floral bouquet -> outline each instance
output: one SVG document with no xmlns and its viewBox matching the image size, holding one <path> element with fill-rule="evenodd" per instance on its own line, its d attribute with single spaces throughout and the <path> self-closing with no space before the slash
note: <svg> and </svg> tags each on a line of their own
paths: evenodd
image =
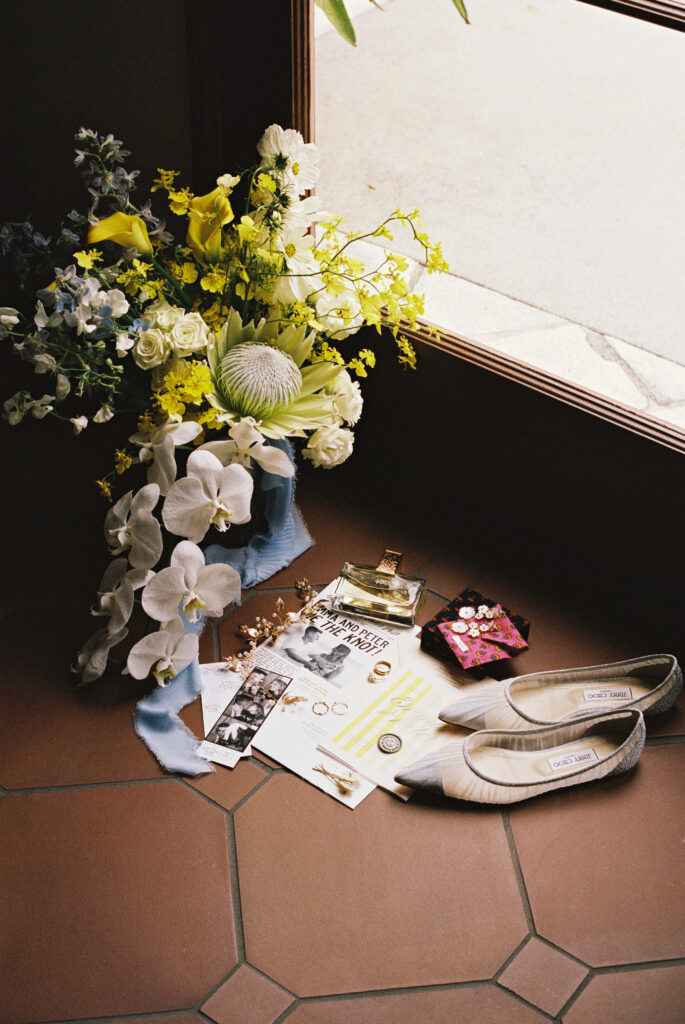
<svg viewBox="0 0 685 1024">
<path fill-rule="evenodd" d="M 321 214 L 318 199 L 308 194 L 318 179 L 319 152 L 297 132 L 271 125 L 258 143 L 259 163 L 237 175 L 221 174 L 213 191 L 199 197 L 178 182 L 178 172 L 160 170 L 151 192 L 163 192 L 185 240 L 177 242 L 147 201 L 138 207 L 132 200 L 138 172 L 124 169 L 125 152 L 120 141 L 81 128 L 76 159 L 91 198 L 87 214 L 71 211 L 54 243 L 26 224 L 7 224 L 0 230 L 0 246 L 26 287 L 32 278 L 38 299 L 27 318 L 14 308 L 0 307 L 0 337 L 11 337 L 16 352 L 50 385 L 40 398 L 23 389 L 4 402 L 4 418 L 14 426 L 28 414 L 41 420 L 49 415 L 72 426 L 74 435 L 118 416 L 138 426 L 114 452 L 112 466 L 96 483 L 111 505 L 103 527 L 111 559 L 99 586 L 93 614 L 106 620 L 78 653 L 77 666 L 84 684 L 99 678 L 111 660 L 139 680 L 153 675 L 160 685 L 184 670 L 197 655 L 199 624 L 239 599 L 243 579 L 229 558 L 206 558 L 207 544 L 256 515 L 257 498 L 270 488 L 292 504 L 294 454 L 291 439 L 299 439 L 303 457 L 327 469 L 349 457 L 362 404 L 359 381 L 376 360 L 368 347 L 344 355 L 339 345 L 365 324 L 390 329 L 401 364 L 414 367 L 415 353 L 404 331 L 415 326 L 424 306 L 405 281 L 406 258 L 382 247 L 371 267 L 354 250 L 359 239 L 392 239 L 391 225 L 407 225 L 422 250 L 429 271 L 447 269 L 438 245 L 431 245 L 417 214 L 396 211 L 368 234 L 345 232 L 340 218 Z M 145 632 L 129 628 L 136 607 L 148 617 Z M 277 532 L 293 511 L 267 518 L 267 527 Z M 129 637 L 123 658 L 110 654 Z"/>
</svg>

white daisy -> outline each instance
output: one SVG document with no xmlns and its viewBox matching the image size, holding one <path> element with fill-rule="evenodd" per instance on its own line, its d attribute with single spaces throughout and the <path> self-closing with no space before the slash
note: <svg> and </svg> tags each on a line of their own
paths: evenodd
<svg viewBox="0 0 685 1024">
<path fill-rule="evenodd" d="M 262 159 L 262 165 L 274 171 L 280 179 L 293 185 L 299 195 L 314 187 L 318 179 L 320 154 L 317 147 L 312 143 L 305 143 L 301 134 L 293 129 L 286 130 L 273 123 L 264 133 L 258 144 L 257 149 Z"/>
</svg>

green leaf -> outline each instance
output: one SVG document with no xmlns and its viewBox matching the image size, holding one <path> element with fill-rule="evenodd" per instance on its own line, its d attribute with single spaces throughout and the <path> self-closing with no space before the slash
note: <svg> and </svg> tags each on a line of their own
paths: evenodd
<svg viewBox="0 0 685 1024">
<path fill-rule="evenodd" d="M 469 19 L 464 0 L 451 0 L 465 22 L 469 25 Z"/>
<path fill-rule="evenodd" d="M 338 32 L 346 41 L 352 45 L 356 45 L 356 36 L 355 31 L 345 7 L 344 0 L 315 0 L 316 6 L 321 9 Z M 457 0 L 453 0 L 456 4 Z"/>
</svg>

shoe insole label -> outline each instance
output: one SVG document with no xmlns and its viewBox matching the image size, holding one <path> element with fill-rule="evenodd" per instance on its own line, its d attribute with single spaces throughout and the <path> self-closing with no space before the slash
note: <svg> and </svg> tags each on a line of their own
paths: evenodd
<svg viewBox="0 0 685 1024">
<path fill-rule="evenodd" d="M 547 759 L 552 771 L 559 771 L 598 760 L 597 755 L 594 749 L 588 747 L 588 749 Z"/>
<path fill-rule="evenodd" d="M 588 689 L 584 689 L 584 700 L 589 703 L 594 702 L 603 702 L 617 700 L 627 700 L 632 699 L 632 691 L 630 687 L 626 686 L 620 686 L 616 687 L 607 687 Z"/>
</svg>

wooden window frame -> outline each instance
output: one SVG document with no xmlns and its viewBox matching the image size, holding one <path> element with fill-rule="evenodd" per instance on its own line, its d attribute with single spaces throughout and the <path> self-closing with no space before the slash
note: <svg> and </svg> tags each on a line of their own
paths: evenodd
<svg viewBox="0 0 685 1024">
<path fill-rule="evenodd" d="M 685 4 L 676 0 L 582 0 L 580 1 L 612 11 L 628 15 L 685 32 Z"/>
<path fill-rule="evenodd" d="M 428 324 L 423 324 L 409 335 L 419 344 L 434 347 L 467 362 L 478 366 L 679 452 L 685 452 L 685 432 L 654 417 L 624 406 L 584 387 L 564 380 L 548 372 L 526 364 L 443 329 L 436 334 L 429 332 Z M 286 80 L 291 94 L 282 101 L 283 118 L 287 117 L 286 101 L 289 102 L 290 125 L 300 131 L 307 141 L 314 141 L 314 0 L 290 0 L 281 7 L 282 16 L 288 14 L 290 35 L 289 64 L 278 69 L 280 84 Z M 641 8 L 662 9 L 679 6 L 665 0 L 659 3 L 648 0 L 636 0 L 624 3 L 614 3 L 607 0 L 580 0 L 606 7 Z M 202 5 L 223 5 L 223 0 L 199 0 Z M 208 114 L 203 109 L 198 126 L 201 130 Z M 252 0 L 252 9 L 264 4 L 267 0 Z M 198 0 L 185 0 L 196 11 Z M 214 155 L 211 166 L 217 167 Z M 685 9 L 682 19 L 685 28 Z M 219 117 L 215 110 L 211 116 Z"/>
</svg>

